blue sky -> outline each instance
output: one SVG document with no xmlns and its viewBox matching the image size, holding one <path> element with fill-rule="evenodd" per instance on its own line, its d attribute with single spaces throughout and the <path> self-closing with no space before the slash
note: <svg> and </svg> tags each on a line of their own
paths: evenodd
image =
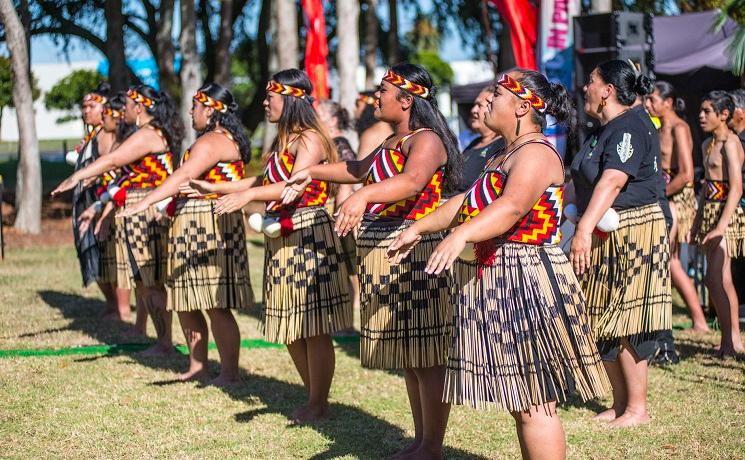
<svg viewBox="0 0 745 460">
<path fill-rule="evenodd" d="M 31 55 L 33 63 L 48 63 L 61 62 L 67 59 L 71 61 L 92 60 L 102 60 L 104 56 L 93 47 L 78 39 L 72 38 L 66 54 L 64 53 L 61 46 L 57 47 L 49 36 L 37 36 L 32 38 L 32 50 Z M 453 29 L 443 37 L 441 48 L 441 56 L 448 61 L 470 58 L 463 44 Z M 413 22 L 413 13 L 400 9 L 399 13 L 400 27 L 400 34 L 406 33 L 410 28 Z M 387 2 L 380 1 L 378 10 L 382 21 L 386 25 L 388 20 L 387 7 Z M 420 7 L 425 11 L 431 9 L 431 0 L 419 0 Z M 128 49 L 128 56 L 140 54 L 138 49 L 145 49 L 135 44 L 132 48 Z M 256 20 L 246 26 L 252 28 L 256 28 Z M 248 7 L 257 6 L 260 2 L 250 2 Z"/>
</svg>

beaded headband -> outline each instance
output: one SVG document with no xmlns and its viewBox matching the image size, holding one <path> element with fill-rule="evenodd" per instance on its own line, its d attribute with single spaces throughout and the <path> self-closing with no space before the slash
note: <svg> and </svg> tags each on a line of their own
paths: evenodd
<svg viewBox="0 0 745 460">
<path fill-rule="evenodd" d="M 267 85 L 266 90 L 277 93 L 282 95 L 286 95 L 295 97 L 300 98 L 305 98 L 307 94 L 303 89 L 279 83 L 273 80 L 270 80 Z"/>
<path fill-rule="evenodd" d="M 83 101 L 85 102 L 92 101 L 103 104 L 107 102 L 108 100 L 107 98 L 99 94 L 95 93 L 89 93 L 84 96 Z"/>
<path fill-rule="evenodd" d="M 123 112 L 118 110 L 115 110 L 109 107 L 105 107 L 103 113 L 105 116 L 109 116 L 116 119 L 120 118 L 123 116 Z"/>
<path fill-rule="evenodd" d="M 383 77 L 382 79 L 408 92 L 413 95 L 426 99 L 430 93 L 430 89 L 409 80 L 389 69 Z"/>
<path fill-rule="evenodd" d="M 535 110 L 542 114 L 545 114 L 546 106 L 542 98 L 516 80 L 504 73 L 499 79 L 497 83 L 511 92 L 521 99 L 528 101 Z"/>
<path fill-rule="evenodd" d="M 357 96 L 357 101 L 359 101 L 363 102 L 367 105 L 373 105 L 375 101 L 375 97 L 361 94 Z"/>
<path fill-rule="evenodd" d="M 201 91 L 197 91 L 193 98 L 195 101 L 199 102 L 205 106 L 214 108 L 216 110 L 222 113 L 228 112 L 228 107 L 224 103 L 209 96 Z"/>
<path fill-rule="evenodd" d="M 135 102 L 143 105 L 146 107 L 151 108 L 155 106 L 155 102 L 151 99 L 141 94 L 133 89 L 127 90 L 127 96 Z"/>
</svg>

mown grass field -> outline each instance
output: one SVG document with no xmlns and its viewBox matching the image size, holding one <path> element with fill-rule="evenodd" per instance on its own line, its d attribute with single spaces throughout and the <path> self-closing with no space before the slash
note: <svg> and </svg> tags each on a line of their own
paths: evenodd
<svg viewBox="0 0 745 460">
<path fill-rule="evenodd" d="M 207 459 L 384 458 L 406 445 L 414 435 L 401 374 L 360 368 L 356 341 L 337 343 L 337 371 L 331 395 L 332 406 L 329 419 L 314 426 L 292 426 L 288 418 L 291 411 L 304 400 L 303 388 L 287 353 L 283 349 L 257 348 L 241 350 L 242 383 L 226 390 L 173 381 L 188 363 L 184 355 L 169 360 L 149 359 L 130 354 L 0 358 L 0 458 L 144 458 Z M 571 402 L 560 409 L 568 439 L 569 459 L 745 459 L 745 361 L 717 360 L 709 353 L 718 336 L 697 337 L 684 331 L 675 331 L 683 363 L 669 368 L 654 367 L 650 373 L 650 400 L 653 423 L 633 429 L 610 430 L 588 419 L 609 401 Z M 11 250 L 0 264 L 0 357 L 3 350 L 73 347 L 84 345 L 126 343 L 123 333 L 130 324 L 102 321 L 98 316 L 103 306 L 96 288 L 83 289 L 72 247 Z M 492 411 L 480 412 L 457 406 L 452 413 L 446 440 L 446 457 L 513 459 L 520 455 L 510 415 Z M 243 338 L 261 338 L 257 327 L 258 305 L 237 315 Z M 262 250 L 256 245 L 250 249 L 252 279 L 256 292 L 260 292 Z M 184 343 L 174 318 L 175 342 Z M 686 322 L 681 310 L 676 310 L 675 323 Z"/>
</svg>

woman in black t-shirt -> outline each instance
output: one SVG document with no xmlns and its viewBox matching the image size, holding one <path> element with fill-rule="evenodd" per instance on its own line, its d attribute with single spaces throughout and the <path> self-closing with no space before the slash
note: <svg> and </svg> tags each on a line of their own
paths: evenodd
<svg viewBox="0 0 745 460">
<path fill-rule="evenodd" d="M 592 71 L 588 84 L 584 87 L 586 112 L 600 121 L 601 125 L 586 141 L 573 161 L 571 169 L 579 218 L 571 248 L 570 259 L 583 286 L 596 339 L 613 387 L 614 402 L 611 408 L 597 415 L 596 419 L 609 421 L 616 427 L 631 426 L 649 421 L 646 399 L 647 363 L 657 349 L 654 342 L 655 331 L 669 329 L 671 324 L 671 285 L 669 271 L 669 244 L 665 220 L 659 204 L 659 143 L 657 134 L 636 110 L 630 110 L 637 96 L 651 92 L 651 81 L 645 76 L 638 76 L 635 68 L 625 61 L 613 60 L 601 64 Z M 595 228 L 610 208 L 617 213 L 618 225 L 616 229 L 605 234 Z"/>
</svg>

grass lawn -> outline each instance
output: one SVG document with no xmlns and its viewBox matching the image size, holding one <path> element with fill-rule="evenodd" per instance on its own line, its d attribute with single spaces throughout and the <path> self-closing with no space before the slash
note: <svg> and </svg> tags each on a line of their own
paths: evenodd
<svg viewBox="0 0 745 460">
<path fill-rule="evenodd" d="M 414 435 L 401 374 L 367 370 L 359 366 L 357 341 L 337 343 L 337 370 L 331 396 L 331 418 L 315 426 L 296 427 L 287 422 L 289 413 L 304 400 L 302 385 L 285 350 L 273 348 L 241 349 L 242 383 L 228 390 L 201 387 L 193 383 L 174 383 L 174 378 L 187 366 L 186 356 L 166 360 L 143 358 L 133 354 L 0 358 L 0 456 L 10 458 L 232 458 L 279 459 L 302 458 L 384 458 L 407 444 Z M 568 439 L 569 458 L 594 459 L 745 459 L 745 362 L 713 359 L 709 351 L 719 336 L 698 337 L 683 331 L 675 331 L 683 362 L 670 368 L 653 367 L 650 372 L 650 400 L 653 423 L 644 427 L 611 431 L 588 419 L 609 400 L 565 404 L 560 411 Z M 83 289 L 72 247 L 10 250 L 0 266 L 0 351 L 124 343 L 127 323 L 103 322 L 98 316 L 103 306 L 97 288 Z M 520 453 L 510 415 L 494 411 L 480 412 L 457 406 L 452 412 L 446 439 L 447 458 L 519 458 Z M 257 319 L 258 305 L 237 315 L 243 339 L 260 338 Z M 260 294 L 262 256 L 260 246 L 250 248 L 251 273 L 255 291 Z M 183 344 L 183 337 L 175 321 L 174 340 Z M 675 323 L 686 322 L 681 310 L 676 310 Z"/>
</svg>

